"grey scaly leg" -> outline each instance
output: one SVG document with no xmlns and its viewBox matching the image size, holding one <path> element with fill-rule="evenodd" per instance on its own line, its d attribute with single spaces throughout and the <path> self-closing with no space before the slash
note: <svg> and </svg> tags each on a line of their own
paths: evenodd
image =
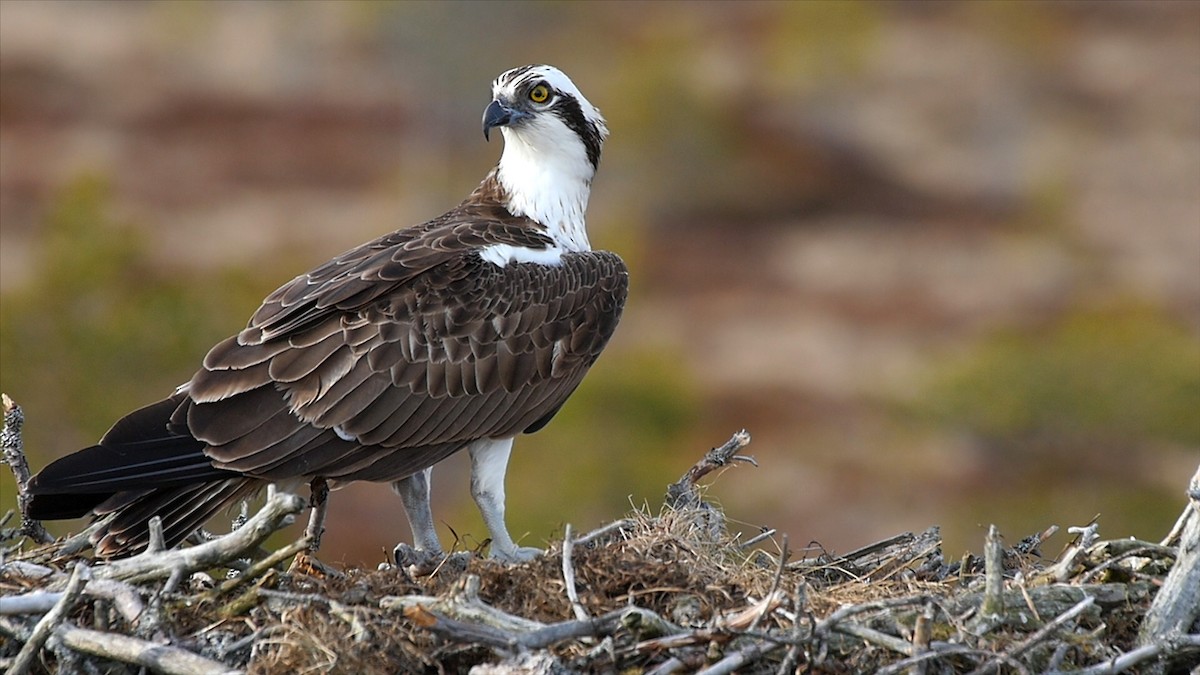
<svg viewBox="0 0 1200 675">
<path fill-rule="evenodd" d="M 428 468 L 404 478 L 391 483 L 392 488 L 400 497 L 409 522 L 413 538 L 413 546 L 417 549 L 431 554 L 444 555 L 434 525 L 430 502 L 430 481 L 432 468 Z"/>
<path fill-rule="evenodd" d="M 471 493 L 482 515 L 491 537 L 491 557 L 510 563 L 529 561 L 543 551 L 535 548 L 518 547 L 509 535 L 505 522 L 505 501 L 504 480 L 513 439 L 481 439 L 468 446 L 472 463 L 471 478 Z"/>
</svg>

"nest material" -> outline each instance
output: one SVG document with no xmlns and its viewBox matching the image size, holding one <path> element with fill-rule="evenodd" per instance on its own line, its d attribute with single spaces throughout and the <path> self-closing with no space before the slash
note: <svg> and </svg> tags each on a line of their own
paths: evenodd
<svg viewBox="0 0 1200 675">
<path fill-rule="evenodd" d="M 936 527 L 918 535 L 904 534 L 841 556 L 817 550 L 793 556 L 785 538 L 761 537 L 746 543 L 726 533 L 721 512 L 704 501 L 696 482 L 713 468 L 739 459 L 735 452 L 749 441 L 748 435 L 712 452 L 668 491 L 668 504 L 657 514 L 640 512 L 589 535 L 553 543 L 547 553 L 524 565 L 508 566 L 468 554 L 454 555 L 432 569 L 386 567 L 378 570 L 317 571 L 307 566 L 278 567 L 306 544 L 301 540 L 264 563 L 247 565 L 252 537 L 222 548 L 228 538 L 208 544 L 222 556 L 180 558 L 181 551 L 151 551 L 119 564 L 95 565 L 79 553 L 64 553 L 64 542 L 34 547 L 11 530 L 18 543 L 0 564 L 1 666 L 35 672 L 138 672 L 139 663 L 161 672 L 348 673 L 791 673 L 1121 672 L 1131 667 L 1181 673 L 1200 660 L 1200 637 L 1186 629 L 1164 641 L 1139 641 L 1138 629 L 1182 547 L 1127 540 L 1096 541 L 1095 528 L 1082 528 L 1072 546 L 1055 562 L 1039 555 L 1045 532 L 1006 548 L 993 529 L 982 557 L 945 562 Z M 301 500 L 277 494 L 264 510 L 297 510 Z M 242 570 L 219 584 L 210 580 L 234 568 Z"/>
</svg>

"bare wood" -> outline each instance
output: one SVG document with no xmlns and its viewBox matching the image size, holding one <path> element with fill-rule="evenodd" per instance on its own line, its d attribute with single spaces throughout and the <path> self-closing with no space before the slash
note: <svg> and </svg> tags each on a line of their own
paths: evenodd
<svg viewBox="0 0 1200 675">
<path fill-rule="evenodd" d="M 28 484 L 32 476 L 23 448 L 22 428 L 25 419 L 23 411 L 7 394 L 0 394 L 0 402 L 3 408 L 3 429 L 0 433 L 0 447 L 3 453 L 3 460 L 11 469 L 16 480 L 18 496 L 18 505 L 21 512 L 21 533 L 36 542 L 42 544 L 53 542 L 55 538 L 47 532 L 40 522 L 27 516 L 29 503 L 32 497 L 28 493 Z"/>
<path fill-rule="evenodd" d="M 1139 646 L 1168 643 L 1187 634 L 1200 616 L 1200 468 L 1199 466 L 1188 487 L 1189 502 L 1185 507 L 1185 522 L 1180 533 L 1177 557 L 1162 586 L 1151 605 L 1140 627 L 1138 639 Z"/>
<path fill-rule="evenodd" d="M 751 633 L 756 630 L 763 617 L 772 611 L 782 602 L 782 595 L 778 591 L 782 576 L 790 555 L 788 544 L 788 537 L 785 533 L 782 538 L 782 548 L 779 555 L 779 562 L 769 591 L 761 606 L 761 610 L 756 613 L 748 629 Z M 771 602 L 778 596 L 778 605 Z"/>
<path fill-rule="evenodd" d="M 72 650 L 118 661 L 142 666 L 167 675 L 240 675 L 243 671 L 232 669 L 221 663 L 179 648 L 150 642 L 124 635 L 93 630 L 62 624 L 55 632 L 55 636 L 66 646 Z"/>
<path fill-rule="evenodd" d="M 17 655 L 9 671 L 10 675 L 23 675 L 31 668 L 43 646 L 74 605 L 91 575 L 89 566 L 81 560 L 76 562 L 66 587 L 58 603 L 38 621 L 29 637 Z"/>
<path fill-rule="evenodd" d="M 1068 622 L 1076 618 L 1095 603 L 1095 597 L 1087 596 L 1073 607 L 1046 624 L 1023 641 L 972 672 L 970 675 L 987 675 L 1006 663 L 1010 663 L 1014 661 L 1034 646 L 1045 640 L 1055 631 Z"/>
<path fill-rule="evenodd" d="M 868 642 L 906 656 L 911 656 L 913 652 L 913 644 L 902 639 L 862 625 L 848 622 L 838 623 L 834 628 L 837 632 L 859 638 Z"/>
<path fill-rule="evenodd" d="M 700 500 L 696 492 L 696 485 L 702 478 L 718 468 L 737 462 L 743 462 L 758 466 L 753 457 L 739 455 L 735 454 L 750 443 L 751 438 L 749 433 L 744 429 L 734 434 L 724 445 L 712 449 L 674 484 L 668 486 L 666 502 L 667 506 L 674 508 L 698 505 Z"/>
<path fill-rule="evenodd" d="M 564 536 L 562 544 L 562 570 L 566 592 L 574 615 L 579 620 L 585 620 L 590 618 L 589 614 L 579 601 L 572 558 L 574 543 L 572 539 L 572 525 L 568 522 L 565 526 Z"/>
<path fill-rule="evenodd" d="M 250 581 L 260 576 L 277 565 L 305 550 L 309 550 L 312 542 L 305 536 L 274 552 L 253 564 L 243 572 L 234 577 L 223 582 L 216 591 L 217 595 L 225 594 Z"/>
<path fill-rule="evenodd" d="M 1186 649 L 1194 651 L 1200 651 L 1200 635 L 1186 635 L 1173 640 L 1161 643 L 1148 644 L 1113 658 L 1103 663 L 1084 668 L 1067 671 L 1051 671 L 1048 675 L 1065 675 L 1069 673 L 1073 675 L 1114 675 L 1127 672 L 1134 667 L 1151 660 L 1157 659 L 1164 654 L 1177 653 Z"/>
<path fill-rule="evenodd" d="M 388 596 L 380 600 L 380 607 L 384 609 L 403 611 L 417 607 L 461 621 L 485 625 L 510 633 L 529 632 L 543 628 L 545 624 L 503 612 L 484 603 L 478 596 L 481 581 L 477 575 L 467 574 L 456 592 L 447 597 L 441 597 L 414 595 L 404 596 Z"/>
<path fill-rule="evenodd" d="M 1004 584 L 1003 579 L 1003 544 L 998 530 L 995 525 L 990 525 L 985 540 L 985 588 L 983 600 L 980 607 L 980 614 L 983 619 L 989 621 L 999 618 L 1004 612 L 1005 603 L 1003 597 Z"/>
<path fill-rule="evenodd" d="M 83 588 L 83 593 L 91 597 L 102 598 L 111 601 L 126 621 L 132 622 L 136 621 L 144 609 L 144 605 L 135 588 L 126 584 L 111 580 L 93 579 Z M 64 591 L 48 591 L 40 590 L 19 595 L 0 597 L 0 615 L 40 614 L 49 611 L 64 595 Z M 54 576 L 59 577 L 64 576 L 56 572 Z"/>
<path fill-rule="evenodd" d="M 596 529 L 591 532 L 574 540 L 574 545 L 586 545 L 596 540 L 604 538 L 614 532 L 624 532 L 632 528 L 636 524 L 635 520 L 625 518 L 611 522 Z"/>
<path fill-rule="evenodd" d="M 886 599 L 854 605 L 847 605 L 840 608 L 814 626 L 813 633 L 818 636 L 827 635 L 836 628 L 838 624 L 857 614 L 876 611 L 888 610 L 901 607 L 927 603 L 931 601 L 931 597 L 924 595 L 916 595 L 908 597 Z"/>
<path fill-rule="evenodd" d="M 768 643 L 756 642 L 743 649 L 726 656 L 711 666 L 700 671 L 695 675 L 727 675 L 748 664 L 755 662 L 771 652 L 783 647 L 784 645 L 777 643 Z"/>
<path fill-rule="evenodd" d="M 213 567 L 242 556 L 245 552 L 254 548 L 283 525 L 286 518 L 302 510 L 306 505 L 305 500 L 289 493 L 277 491 L 268 500 L 263 507 L 240 528 L 206 543 L 186 548 L 153 553 L 146 552 L 130 558 L 112 561 L 103 567 L 97 567 L 95 577 L 135 582 L 161 578 L 169 578 L 177 569 L 187 574 Z"/>
</svg>

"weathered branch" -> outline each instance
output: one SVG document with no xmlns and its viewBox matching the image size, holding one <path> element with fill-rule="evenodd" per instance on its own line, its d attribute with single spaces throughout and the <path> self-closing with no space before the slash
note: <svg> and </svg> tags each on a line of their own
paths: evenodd
<svg viewBox="0 0 1200 675">
<path fill-rule="evenodd" d="M 24 452 L 21 432 L 24 421 L 24 411 L 6 394 L 0 394 L 0 402 L 3 408 L 3 429 L 0 433 L 0 446 L 3 452 L 3 461 L 11 468 L 17 484 L 18 502 L 22 520 L 21 533 L 36 542 L 41 544 L 53 542 L 55 538 L 47 532 L 40 522 L 27 516 L 29 503 L 32 497 L 28 492 L 28 484 L 32 475 Z"/>
<path fill-rule="evenodd" d="M 123 580 L 134 582 L 169 577 L 178 570 L 185 575 L 219 565 L 242 556 L 283 526 L 285 518 L 302 510 L 307 505 L 304 499 L 289 493 L 277 492 L 270 496 L 264 506 L 240 528 L 209 542 L 185 548 L 156 552 L 146 552 L 130 558 L 116 560 L 96 569 L 96 578 Z"/>
<path fill-rule="evenodd" d="M 226 665 L 180 648 L 150 642 L 125 635 L 86 629 L 64 624 L 55 631 L 55 637 L 67 647 L 75 651 L 144 667 L 168 675 L 240 675 L 243 671 L 230 668 Z"/>
<path fill-rule="evenodd" d="M 562 571 L 566 593 L 576 619 L 583 620 L 590 618 L 586 610 L 579 601 L 572 556 L 574 545 L 572 538 L 572 526 L 568 523 L 565 527 L 562 545 Z"/>
<path fill-rule="evenodd" d="M 1189 483 L 1188 494 L 1189 500 L 1185 508 L 1184 524 L 1180 533 L 1176 560 L 1148 611 L 1139 629 L 1138 644 L 1143 647 L 1154 644 L 1168 643 L 1187 634 L 1200 617 L 1200 466 Z"/>
<path fill-rule="evenodd" d="M 72 608 L 90 577 L 90 568 L 83 560 L 76 562 L 66 588 L 58 602 L 38 622 L 15 659 L 9 672 L 13 675 L 23 675 L 31 668 L 38 654 L 51 635 Z"/>
<path fill-rule="evenodd" d="M 666 501 L 667 507 L 678 508 L 698 505 L 700 501 L 696 488 L 698 481 L 716 469 L 737 462 L 743 462 L 758 466 L 753 457 L 739 455 L 735 454 L 750 443 L 751 438 L 749 433 L 744 429 L 734 434 L 723 446 L 712 449 L 685 474 L 677 481 L 668 487 Z"/>
</svg>

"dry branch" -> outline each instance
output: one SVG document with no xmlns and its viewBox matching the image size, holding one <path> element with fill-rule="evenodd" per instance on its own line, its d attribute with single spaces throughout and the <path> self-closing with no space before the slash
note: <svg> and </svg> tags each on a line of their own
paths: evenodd
<svg viewBox="0 0 1200 675">
<path fill-rule="evenodd" d="M 285 518 L 302 510 L 307 504 L 301 497 L 285 492 L 275 492 L 268 499 L 262 508 L 241 527 L 228 534 L 192 547 L 156 552 L 148 551 L 130 558 L 115 560 L 96 570 L 96 578 L 141 582 L 169 577 L 173 574 L 186 575 L 220 565 L 243 556 L 283 526 Z"/>
<path fill-rule="evenodd" d="M 22 515 L 21 533 L 37 543 L 48 543 L 54 541 L 54 537 L 47 532 L 40 522 L 29 518 L 25 515 L 28 511 L 28 504 L 31 499 L 27 487 L 32 475 L 24 451 L 21 430 L 25 420 L 23 410 L 6 394 L 0 394 L 0 402 L 3 408 L 3 429 L 0 433 L 0 446 L 3 452 L 3 460 L 11 469 L 17 482 L 18 505 Z"/>
<path fill-rule="evenodd" d="M 39 652 L 52 633 L 65 618 L 67 614 L 72 608 L 90 577 L 90 567 L 83 561 L 76 561 L 75 565 L 66 588 L 59 601 L 38 622 L 18 654 L 9 672 L 13 675 L 23 675 L 32 667 Z"/>
<path fill-rule="evenodd" d="M 1171 644 L 1188 634 L 1200 619 L 1200 466 L 1188 486 L 1188 502 L 1180 520 L 1184 522 L 1180 532 L 1176 559 L 1139 629 L 1138 644 L 1143 647 L 1158 644 Z"/>
<path fill-rule="evenodd" d="M 75 651 L 144 667 L 168 675 L 239 675 L 243 671 L 179 648 L 154 643 L 124 635 L 81 628 L 64 624 L 55 631 L 55 637 L 67 647 Z"/>
<path fill-rule="evenodd" d="M 694 507 L 701 503 L 697 490 L 698 481 L 713 471 L 735 462 L 743 462 L 758 466 L 753 457 L 739 455 L 735 454 L 750 443 L 751 438 L 749 433 L 744 429 L 734 434 L 724 445 L 712 449 L 685 474 L 677 481 L 668 487 L 666 505 L 672 508 Z"/>
</svg>

